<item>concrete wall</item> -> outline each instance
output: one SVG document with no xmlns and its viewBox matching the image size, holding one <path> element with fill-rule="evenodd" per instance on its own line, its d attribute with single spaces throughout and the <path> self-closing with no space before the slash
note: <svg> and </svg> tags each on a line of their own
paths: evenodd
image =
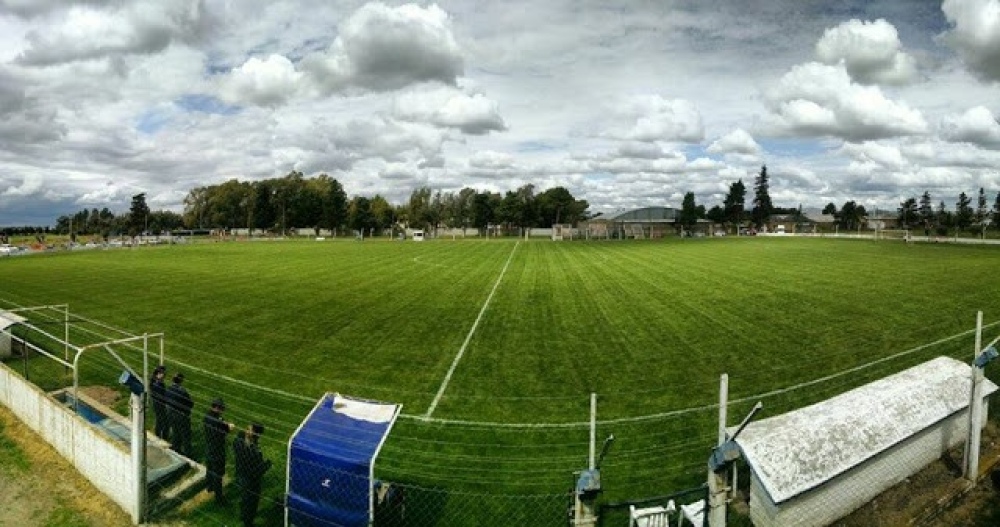
<svg viewBox="0 0 1000 527">
<path fill-rule="evenodd" d="M 131 514 L 137 501 L 132 480 L 134 476 L 129 450 L 127 446 L 114 440 L 49 396 L 35 385 L 25 380 L 4 364 L 0 364 L 0 403 L 7 407 L 30 428 L 41 436 L 76 467 L 78 471 L 127 512 Z"/>
<path fill-rule="evenodd" d="M 751 477 L 750 512 L 752 522 L 757 527 L 819 527 L 829 525 L 864 505 L 882 493 L 940 458 L 943 452 L 963 442 L 966 437 L 968 414 L 966 410 L 954 414 L 933 426 L 818 487 L 776 505 L 772 502 L 755 475 Z M 988 412 L 984 404 L 983 421 L 979 426 L 985 426 Z"/>
</svg>

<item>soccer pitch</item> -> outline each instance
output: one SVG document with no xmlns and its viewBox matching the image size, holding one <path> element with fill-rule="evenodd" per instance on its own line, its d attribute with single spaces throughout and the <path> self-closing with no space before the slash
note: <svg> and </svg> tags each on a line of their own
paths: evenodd
<svg viewBox="0 0 1000 527">
<path fill-rule="evenodd" d="M 208 243 L 0 259 L 0 308 L 68 303 L 72 313 L 138 334 L 165 332 L 168 368 L 187 372 L 199 413 L 213 396 L 225 396 L 233 420 L 266 422 L 273 457 L 283 456 L 282 446 L 318 396 L 327 391 L 403 404 L 403 415 L 383 451 L 378 470 L 390 478 L 428 486 L 479 488 L 511 493 L 563 492 L 571 488 L 571 471 L 586 468 L 590 393 L 598 394 L 598 442 L 612 432 L 618 439 L 606 459 L 604 485 L 617 498 L 662 494 L 703 481 L 706 458 L 715 441 L 719 374 L 730 375 L 730 424 L 736 423 L 757 399 L 765 403 L 764 417 L 797 408 L 944 353 L 965 360 L 972 357 L 975 311 L 984 310 L 987 325 L 1000 319 L 995 296 L 1000 287 L 1000 248 L 797 238 L 788 237 L 631 242 L 467 241 L 392 242 L 380 241 Z"/>
</svg>

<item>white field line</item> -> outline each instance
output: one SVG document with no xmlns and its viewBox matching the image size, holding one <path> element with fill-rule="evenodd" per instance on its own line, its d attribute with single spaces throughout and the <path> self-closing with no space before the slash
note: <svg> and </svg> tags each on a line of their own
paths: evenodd
<svg viewBox="0 0 1000 527">
<path fill-rule="evenodd" d="M 475 321 L 467 335 L 460 349 L 453 360 L 448 371 L 433 400 L 423 417 L 425 419 L 429 419 L 439 403 L 448 385 L 476 330 L 504 276 L 507 271 L 513 256 L 520 242 L 519 240 L 515 245 L 508 257 L 503 268 L 486 300 L 483 305 Z"/>
</svg>

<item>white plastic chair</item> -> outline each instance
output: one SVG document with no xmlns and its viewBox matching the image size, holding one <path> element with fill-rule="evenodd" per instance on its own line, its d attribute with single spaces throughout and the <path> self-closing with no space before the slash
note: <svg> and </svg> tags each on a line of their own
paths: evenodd
<svg viewBox="0 0 1000 527">
<path fill-rule="evenodd" d="M 688 504 L 681 505 L 681 514 L 679 515 L 678 526 L 679 527 L 683 524 L 683 520 L 687 520 L 695 527 L 702 527 L 704 524 L 704 518 L 705 500 L 699 500 L 699 501 Z"/>
<path fill-rule="evenodd" d="M 633 505 L 630 506 L 630 522 L 629 527 L 669 527 L 669 515 L 676 511 L 676 506 L 673 500 L 670 500 L 666 507 L 662 506 L 657 506 L 642 508 L 637 508 Z"/>
</svg>

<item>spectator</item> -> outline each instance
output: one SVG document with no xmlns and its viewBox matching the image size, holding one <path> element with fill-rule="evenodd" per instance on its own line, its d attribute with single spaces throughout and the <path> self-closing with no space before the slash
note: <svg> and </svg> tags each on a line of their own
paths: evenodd
<svg viewBox="0 0 1000 527">
<path fill-rule="evenodd" d="M 150 383 L 150 394 L 154 416 L 154 432 L 156 436 L 168 441 L 170 440 L 170 429 L 166 406 L 167 388 L 165 384 L 165 368 L 162 364 L 154 369 Z"/>
<path fill-rule="evenodd" d="M 214 493 L 216 502 L 220 505 L 226 505 L 222 486 L 226 463 L 226 436 L 232 430 L 233 425 L 223 420 L 222 413 L 225 409 L 225 403 L 220 397 L 212 401 L 211 407 L 204 417 L 204 428 L 206 451 L 206 467 L 207 471 L 206 482 L 208 492 Z"/>
<path fill-rule="evenodd" d="M 240 514 L 244 527 L 252 527 L 259 503 L 262 477 L 272 466 L 271 460 L 264 460 L 257 441 L 264 430 L 262 425 L 255 423 L 246 430 L 238 433 L 233 445 L 235 457 L 236 479 L 241 491 Z"/>
<path fill-rule="evenodd" d="M 168 388 L 166 400 L 171 430 L 171 448 L 176 452 L 187 457 L 191 458 L 191 414 L 193 406 L 193 401 L 189 393 L 182 385 L 185 377 L 182 372 L 173 376 L 173 384 Z"/>
</svg>

